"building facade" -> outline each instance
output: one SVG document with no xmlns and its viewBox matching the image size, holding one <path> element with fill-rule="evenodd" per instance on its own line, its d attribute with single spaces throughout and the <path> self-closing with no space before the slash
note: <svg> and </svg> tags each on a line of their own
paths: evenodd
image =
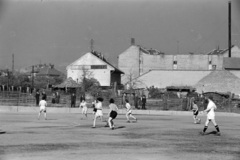
<svg viewBox="0 0 240 160">
<path fill-rule="evenodd" d="M 231 51 L 231 58 L 228 57 L 228 49 L 222 50 L 216 49 L 206 54 L 195 54 L 191 53 L 183 55 L 175 55 L 165 54 L 159 51 L 152 49 L 147 49 L 138 45 L 132 44 L 129 48 L 118 56 L 118 67 L 126 74 L 122 78 L 122 83 L 124 84 L 129 82 L 129 74 L 134 78 L 131 79 L 136 79 L 140 82 L 139 87 L 148 87 L 153 86 L 161 88 L 172 85 L 183 86 L 195 85 L 201 79 L 209 74 L 214 71 L 228 70 L 239 78 L 240 78 L 240 65 L 236 65 L 240 63 L 240 49 L 236 46 L 232 46 Z"/>
<path fill-rule="evenodd" d="M 67 78 L 71 77 L 71 78 L 77 82 L 81 81 L 84 75 L 90 78 L 94 78 L 99 81 L 100 85 L 103 86 L 111 86 L 115 81 L 117 84 L 121 84 L 121 74 L 123 74 L 123 72 L 118 69 L 105 60 L 101 53 L 94 52 L 88 52 L 74 62 L 69 65 L 66 67 L 67 71 Z"/>
</svg>

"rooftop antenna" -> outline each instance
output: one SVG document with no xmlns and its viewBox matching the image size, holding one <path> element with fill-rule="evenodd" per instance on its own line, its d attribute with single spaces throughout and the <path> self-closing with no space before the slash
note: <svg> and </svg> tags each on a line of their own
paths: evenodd
<svg viewBox="0 0 240 160">
<path fill-rule="evenodd" d="M 93 52 L 94 48 L 93 46 L 94 44 L 94 40 L 92 39 L 91 38 L 90 45 L 91 52 Z"/>
</svg>

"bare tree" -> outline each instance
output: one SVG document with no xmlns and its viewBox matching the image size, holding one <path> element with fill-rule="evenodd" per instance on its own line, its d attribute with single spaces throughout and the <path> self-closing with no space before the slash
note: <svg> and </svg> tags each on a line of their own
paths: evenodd
<svg viewBox="0 0 240 160">
<path fill-rule="evenodd" d="M 127 80 L 126 84 L 128 89 L 130 90 L 139 88 L 143 83 L 143 81 L 138 79 L 136 75 L 133 71 L 131 68 L 126 76 L 126 80 Z"/>
</svg>

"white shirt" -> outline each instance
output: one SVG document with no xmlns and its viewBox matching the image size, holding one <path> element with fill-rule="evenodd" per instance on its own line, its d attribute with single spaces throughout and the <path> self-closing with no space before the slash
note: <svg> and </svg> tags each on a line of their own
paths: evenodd
<svg viewBox="0 0 240 160">
<path fill-rule="evenodd" d="M 47 106 L 47 102 L 45 100 L 41 100 L 39 103 L 39 106 L 42 107 L 46 107 Z"/>
<path fill-rule="evenodd" d="M 214 109 L 215 110 L 217 108 L 214 102 L 210 100 L 209 101 L 209 102 L 207 106 L 207 109 L 204 111 L 207 112 L 207 118 L 210 119 L 214 119 L 215 117 Z"/>
<path fill-rule="evenodd" d="M 126 103 L 126 105 L 127 111 L 131 110 L 131 105 L 128 103 Z"/>
<path fill-rule="evenodd" d="M 84 107 L 82 108 L 87 107 L 87 103 L 85 102 L 81 102 L 80 107 Z"/>
<path fill-rule="evenodd" d="M 96 108 L 101 110 L 102 108 L 102 104 L 103 103 L 99 102 L 96 104 Z"/>
</svg>

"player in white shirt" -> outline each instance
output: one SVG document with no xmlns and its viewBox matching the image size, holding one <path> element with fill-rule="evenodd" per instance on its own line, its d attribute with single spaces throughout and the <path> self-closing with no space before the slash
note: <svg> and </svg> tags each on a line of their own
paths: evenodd
<svg viewBox="0 0 240 160">
<path fill-rule="evenodd" d="M 82 114 L 86 116 L 84 117 L 87 117 L 87 109 L 88 111 L 86 100 L 85 102 L 84 98 L 80 104 L 79 108 L 82 108 Z"/>
<path fill-rule="evenodd" d="M 133 118 L 133 120 L 134 118 L 136 122 L 137 120 L 137 118 L 132 115 L 132 111 L 131 106 L 128 100 L 128 99 L 125 100 L 126 104 L 127 105 L 125 105 L 127 109 L 126 117 L 127 119 L 127 123 L 130 123 L 129 116 Z"/>
<path fill-rule="evenodd" d="M 93 122 L 93 127 L 91 128 L 95 128 L 96 122 L 96 120 L 99 116 L 102 122 L 103 120 L 103 115 L 102 108 L 103 110 L 102 105 L 101 98 L 97 98 L 96 102 L 97 102 L 95 107 L 96 109 L 96 111 Z"/>
<path fill-rule="evenodd" d="M 47 119 L 47 113 L 46 106 L 47 108 L 47 103 L 44 96 L 43 98 L 42 96 L 42 99 L 39 103 L 40 110 L 38 116 L 38 120 L 39 120 L 41 113 L 44 112 L 44 115 L 46 121 Z"/>
<path fill-rule="evenodd" d="M 199 132 L 203 135 L 204 135 L 206 130 L 207 130 L 209 122 L 211 121 L 214 125 L 217 131 L 217 134 L 215 135 L 220 135 L 220 131 L 219 127 L 216 122 L 215 119 L 215 114 L 214 110 L 218 109 L 217 108 L 214 102 L 213 101 L 213 97 L 211 96 L 209 96 L 208 100 L 207 98 L 208 102 L 207 109 L 203 111 L 203 112 L 207 113 L 207 117 L 204 128 L 202 132 Z"/>
</svg>

